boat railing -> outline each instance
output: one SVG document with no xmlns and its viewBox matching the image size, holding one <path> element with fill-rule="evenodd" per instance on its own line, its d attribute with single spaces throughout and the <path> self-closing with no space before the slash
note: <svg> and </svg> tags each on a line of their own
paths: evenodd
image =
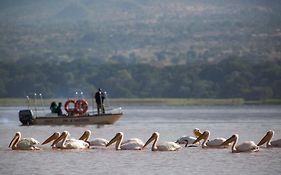
<svg viewBox="0 0 281 175">
<path fill-rule="evenodd" d="M 36 117 L 41 116 L 46 116 L 55 117 L 58 115 L 51 112 L 48 108 L 48 105 L 45 105 L 44 102 L 43 98 L 42 93 L 33 93 L 31 96 L 32 98 L 29 96 L 26 96 L 27 102 L 26 100 L 27 105 L 27 109 L 29 109 L 33 111 L 33 115 Z M 105 91 L 105 94 L 106 96 L 104 105 L 105 109 L 105 114 L 115 114 L 122 113 L 122 109 L 121 107 L 113 108 L 110 105 L 109 98 Z M 87 112 L 86 111 L 86 115 L 96 115 L 98 114 L 97 107 L 95 104 L 93 99 L 91 100 L 92 104 L 89 104 L 89 108 Z M 77 91 L 75 96 L 77 99 L 79 94 Z M 83 92 L 81 92 L 81 98 L 84 98 Z M 68 114 L 67 113 L 63 113 L 66 114 L 63 116 L 68 116 Z"/>
<path fill-rule="evenodd" d="M 120 107 L 116 107 L 118 108 L 107 108 L 105 109 L 105 113 L 103 114 L 117 114 L 122 113 L 122 108 Z M 89 115 L 97 115 L 98 114 L 96 109 L 94 110 L 90 110 L 86 113 Z"/>
<path fill-rule="evenodd" d="M 65 117 L 70 116 L 66 114 L 68 113 L 64 113 L 64 115 L 60 116 L 59 116 L 55 113 L 48 112 L 47 107 L 43 107 L 46 109 L 38 108 L 39 107 L 35 108 L 33 107 L 31 108 L 32 107 L 28 108 L 33 112 L 34 117 Z M 114 108 L 109 108 L 105 110 L 105 114 L 118 114 L 123 113 L 122 109 L 121 107 L 118 107 Z M 86 114 L 81 115 L 77 114 L 78 115 L 72 115 L 75 116 L 79 117 L 84 116 L 94 116 L 98 115 L 97 110 L 90 110 L 85 113 Z M 102 113 L 101 115 L 103 115 Z"/>
</svg>

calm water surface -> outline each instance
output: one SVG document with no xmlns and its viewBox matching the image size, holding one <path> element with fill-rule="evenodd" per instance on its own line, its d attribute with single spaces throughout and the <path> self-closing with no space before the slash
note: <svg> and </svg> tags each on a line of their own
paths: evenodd
<svg viewBox="0 0 281 175">
<path fill-rule="evenodd" d="M 20 126 L 18 119 L 18 111 L 21 107 L 0 107 L 0 174 L 41 174 L 45 175 L 54 174 L 117 174 L 135 174 L 139 175 L 148 174 L 157 174 L 161 175 L 176 174 L 189 174 L 193 173 L 206 174 L 245 174 L 262 175 L 266 174 L 277 175 L 281 174 L 281 148 L 275 148 L 271 149 L 261 148 L 259 152 L 255 153 L 244 153 L 232 154 L 230 149 L 201 149 L 201 147 L 191 148 L 184 148 L 176 152 L 152 152 L 149 146 L 146 150 L 140 151 L 115 151 L 113 147 L 105 149 L 73 150 L 52 150 L 49 145 L 42 145 L 43 150 L 37 151 L 12 151 L 7 147 L 15 132 L 20 131 L 24 137 L 33 137 L 42 142 L 54 132 L 59 131 L 67 130 L 71 133 L 72 137 L 79 138 L 86 128 L 92 131 L 92 138 L 97 137 L 111 139 L 116 133 L 120 131 L 124 132 L 126 138 L 138 137 L 145 141 L 151 136 L 152 132 L 157 131 L 160 133 L 160 141 L 174 141 L 179 137 L 183 135 L 192 135 L 192 131 L 196 126 L 202 130 L 211 130 L 211 138 L 220 137 L 228 137 L 235 133 L 239 133 L 239 142 L 248 140 L 252 140 L 257 143 L 270 128 L 275 131 L 274 139 L 281 139 L 281 110 L 280 106 L 193 106 L 183 107 L 155 106 L 151 107 L 145 106 L 138 107 L 130 106 L 128 107 L 123 107 L 124 115 L 116 124 L 102 127 L 89 126 Z"/>
</svg>

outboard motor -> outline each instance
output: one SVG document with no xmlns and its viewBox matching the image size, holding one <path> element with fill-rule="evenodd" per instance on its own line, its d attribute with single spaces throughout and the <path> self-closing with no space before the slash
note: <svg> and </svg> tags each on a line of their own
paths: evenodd
<svg viewBox="0 0 281 175">
<path fill-rule="evenodd" d="M 20 110 L 19 113 L 19 119 L 23 125 L 32 125 L 35 118 L 33 114 L 33 111 L 29 109 L 25 109 L 27 110 Z"/>
</svg>

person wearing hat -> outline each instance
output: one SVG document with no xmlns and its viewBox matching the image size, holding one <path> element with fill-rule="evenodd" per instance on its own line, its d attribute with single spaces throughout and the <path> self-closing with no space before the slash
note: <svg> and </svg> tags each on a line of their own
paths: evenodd
<svg viewBox="0 0 281 175">
<path fill-rule="evenodd" d="M 97 107 L 98 114 L 99 116 L 101 111 L 104 115 L 105 111 L 103 102 L 105 98 L 105 95 L 101 88 L 99 88 L 97 92 L 95 94 L 95 99 L 97 106 Z"/>
</svg>

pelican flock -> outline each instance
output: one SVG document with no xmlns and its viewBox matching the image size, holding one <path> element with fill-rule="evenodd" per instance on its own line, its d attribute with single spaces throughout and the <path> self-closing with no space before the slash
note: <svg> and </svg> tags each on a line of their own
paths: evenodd
<svg viewBox="0 0 281 175">
<path fill-rule="evenodd" d="M 231 146 L 231 153 L 250 152 L 255 152 L 259 151 L 259 147 L 265 144 L 267 148 L 274 147 L 281 147 L 281 139 L 271 141 L 274 135 L 274 130 L 269 130 L 257 145 L 252 141 L 245 141 L 240 144 L 238 144 L 239 135 L 237 134 L 232 135 L 229 139 L 221 138 L 217 138 L 209 140 L 210 135 L 210 131 L 207 130 L 202 133 L 197 127 L 192 131 L 195 137 L 191 136 L 185 136 L 181 137 L 175 142 L 167 142 L 158 143 L 160 135 L 158 132 L 154 132 L 148 140 L 144 143 L 141 139 L 137 138 L 131 138 L 124 141 L 124 133 L 120 132 L 116 133 L 114 137 L 109 141 L 107 139 L 99 138 L 89 141 L 89 139 L 91 136 L 91 131 L 89 130 L 84 131 L 84 132 L 79 139 L 70 138 L 70 133 L 67 131 L 63 131 L 60 135 L 60 132 L 55 132 L 48 138 L 42 143 L 42 146 L 52 141 L 51 148 L 58 148 L 55 150 L 64 149 L 86 149 L 91 146 L 96 147 L 104 147 L 104 149 L 115 143 L 115 150 L 144 150 L 151 142 L 152 144 L 151 151 L 176 151 L 182 148 L 179 144 L 185 144 L 187 145 L 200 143 L 201 140 L 203 140 L 202 144 L 202 148 L 227 148 Z M 30 137 L 26 138 L 22 138 L 20 132 L 16 132 L 9 145 L 12 150 L 37 150 L 42 149 L 37 146 L 40 142 L 35 139 Z"/>
</svg>

